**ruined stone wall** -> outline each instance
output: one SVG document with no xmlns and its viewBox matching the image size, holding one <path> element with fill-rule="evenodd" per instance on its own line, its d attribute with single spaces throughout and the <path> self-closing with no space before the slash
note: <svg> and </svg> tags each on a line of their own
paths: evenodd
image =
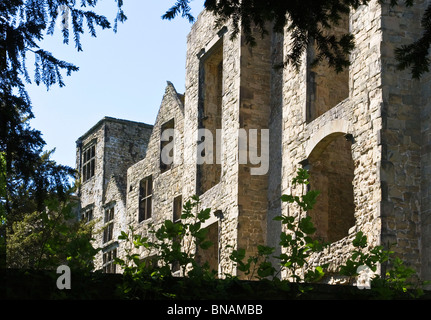
<svg viewBox="0 0 431 320">
<path fill-rule="evenodd" d="M 238 147 L 239 107 L 240 39 L 230 40 L 231 30 L 229 25 L 215 29 L 215 18 L 209 13 L 204 11 L 199 16 L 197 21 L 192 27 L 187 39 L 186 78 L 185 111 L 184 160 L 184 179 L 185 195 L 189 197 L 197 193 L 197 170 L 196 161 L 197 157 L 199 118 L 200 79 L 201 61 L 219 41 L 223 41 L 223 79 L 221 121 L 221 173 L 220 182 L 204 193 L 199 195 L 202 202 L 202 207 L 210 207 L 212 211 L 221 210 L 223 217 L 220 222 L 214 216 L 207 224 L 219 223 L 221 229 L 219 230 L 220 238 L 219 246 L 220 258 L 219 273 L 222 274 L 226 272 L 236 274 L 229 256 L 232 249 L 237 247 L 238 207 L 238 167 L 237 163 Z"/>
<path fill-rule="evenodd" d="M 105 127 L 105 187 L 112 176 L 116 176 L 124 185 L 121 189 L 125 190 L 126 182 L 127 178 L 126 174 L 128 168 L 145 157 L 149 139 L 152 131 L 153 126 L 144 123 L 140 123 L 117 119 L 114 121 L 109 121 Z"/>
<path fill-rule="evenodd" d="M 268 200 L 269 140 L 264 140 L 265 130 L 269 130 L 271 74 L 271 43 L 272 37 L 271 33 L 261 40 L 259 31 L 255 29 L 256 45 L 252 47 L 245 42 L 244 35 L 241 39 L 240 107 L 239 114 L 240 127 L 246 133 L 246 137 L 242 142 L 239 152 L 243 152 L 248 156 L 246 163 L 239 163 L 238 190 L 239 217 L 238 232 L 238 247 L 246 250 L 247 255 L 257 255 L 257 246 L 266 244 L 267 225 L 266 224 Z M 260 162 L 253 164 L 255 158 L 260 158 Z M 267 26 L 270 31 L 271 26 Z"/>
<path fill-rule="evenodd" d="M 431 183 L 431 125 L 431 74 L 426 73 L 422 75 L 420 93 L 421 101 L 420 99 L 421 112 L 420 116 L 421 120 L 421 204 L 420 213 L 421 215 L 421 254 L 422 278 L 427 280 L 431 278 Z M 426 2 L 421 6 L 423 7 Z"/>
<path fill-rule="evenodd" d="M 91 178 L 82 183 L 79 189 L 81 215 L 92 213 L 92 218 L 97 222 L 95 226 L 97 230 L 101 229 L 103 221 L 100 221 L 103 216 L 104 174 L 104 141 L 105 137 L 104 132 L 104 128 L 105 124 L 100 123 L 83 137 L 78 140 L 76 152 L 77 152 L 77 162 L 76 167 L 82 180 L 83 151 L 85 151 L 90 145 L 95 144 L 96 149 L 95 160 L 95 175 Z M 100 270 L 102 263 L 102 258 L 101 254 L 97 254 L 95 258 L 95 267 Z M 102 245 L 102 239 L 96 239 L 92 245 L 98 248 Z"/>
<path fill-rule="evenodd" d="M 383 122 L 381 135 L 382 155 L 382 166 L 381 170 L 382 190 L 382 243 L 396 244 L 393 249 L 407 263 L 419 270 L 422 263 L 420 258 L 421 242 L 427 238 L 426 234 L 421 230 L 421 181 L 427 181 L 422 187 L 426 188 L 429 182 L 425 167 L 421 169 L 421 165 L 427 165 L 427 159 L 421 164 L 421 149 L 426 151 L 427 145 L 426 135 L 421 146 L 421 116 L 427 114 L 421 95 L 421 81 L 411 79 L 410 70 L 402 71 L 397 70 L 394 49 L 402 45 L 412 43 L 422 32 L 420 25 L 421 18 L 428 1 L 420 1 L 412 7 L 407 8 L 403 5 L 392 7 L 383 4 L 381 25 L 383 34 L 381 71 L 383 100 L 382 111 Z M 429 204 L 426 199 L 422 199 L 424 212 Z M 423 189 L 423 194 L 428 192 Z M 426 237 L 421 239 L 421 234 Z"/>
<path fill-rule="evenodd" d="M 283 166 L 282 192 L 303 192 L 292 189 L 289 184 L 301 161 L 313 159 L 314 163 L 308 163 L 315 172 L 316 179 L 320 178 L 319 165 L 331 158 L 326 152 L 335 138 L 348 134 L 347 138 L 351 141 L 351 154 L 354 166 L 353 173 L 354 223 L 345 237 L 332 244 L 330 251 L 321 255 L 321 259 L 332 262 L 334 266 L 343 260 L 351 248 L 349 243 L 356 232 L 363 231 L 367 237 L 371 246 L 381 244 L 386 246 L 394 244 L 392 248 L 404 261 L 420 270 L 421 263 L 423 270 L 428 269 L 429 250 L 428 237 L 424 231 L 430 229 L 426 214 L 429 210 L 428 186 L 429 176 L 429 109 L 428 76 L 420 81 L 412 80 L 409 71 L 401 72 L 397 70 L 394 49 L 403 44 L 411 43 L 420 34 L 419 21 L 426 2 L 422 2 L 413 8 L 382 6 L 373 0 L 368 6 L 361 6 L 358 10 L 350 12 L 350 31 L 355 35 L 355 48 L 351 56 L 351 65 L 349 71 L 349 97 L 307 124 L 305 110 L 310 97 L 306 95 L 308 70 L 305 63 L 299 73 L 287 70 L 283 74 L 284 89 L 283 112 L 283 159 L 288 159 Z M 294 209 L 285 207 L 283 212 L 287 214 L 299 214 Z M 321 200 L 337 201 L 336 197 L 326 194 Z M 331 223 L 329 218 L 323 228 L 331 229 Z M 290 49 L 288 36 L 285 40 L 285 50 Z M 333 184 L 327 180 L 328 192 Z M 316 152 L 326 159 L 314 156 Z M 327 207 L 324 212 L 331 212 Z"/>
<path fill-rule="evenodd" d="M 323 153 L 329 144 L 339 137 L 343 137 L 347 134 L 351 134 L 351 155 L 354 165 L 353 191 L 355 224 L 349 229 L 346 236 L 332 244 L 330 250 L 321 255 L 319 263 L 332 262 L 333 267 L 345 259 L 345 255 L 351 248 L 350 243 L 357 231 L 362 230 L 367 236 L 372 246 L 380 242 L 380 215 L 379 206 L 381 198 L 380 187 L 378 183 L 380 155 L 381 153 L 378 139 L 381 126 L 381 116 L 380 109 L 382 98 L 380 74 L 380 43 L 382 39 L 379 16 L 381 8 L 373 1 L 368 5 L 350 13 L 350 30 L 355 36 L 355 49 L 351 56 L 351 63 L 348 80 L 349 94 L 347 98 L 307 124 L 307 84 L 308 70 L 305 56 L 299 72 L 288 66 L 283 73 L 283 90 L 282 157 L 283 161 L 282 180 L 282 193 L 300 194 L 305 191 L 290 184 L 302 162 L 308 159 L 313 152 Z M 293 207 L 282 204 L 282 214 L 297 215 L 300 213 Z M 289 50 L 291 41 L 287 33 L 284 42 L 285 53 Z"/>
<path fill-rule="evenodd" d="M 98 130 L 91 130 L 83 139 L 83 146 L 96 141 L 96 171 L 94 177 L 81 186 L 82 207 L 95 206 L 95 215 L 102 217 L 104 206 L 121 201 L 127 192 L 127 200 L 124 217 L 116 226 L 126 229 L 132 225 L 137 232 L 145 233 L 149 224 L 157 224 L 173 217 L 173 199 L 181 195 L 183 202 L 198 193 L 202 208 L 211 207 L 213 215 L 205 225 L 215 245 L 209 252 L 199 254 L 199 259 L 209 261 L 213 267 L 217 265 L 221 277 L 225 272 L 236 276 L 237 272 L 229 256 L 232 249 L 245 248 L 248 254 L 255 253 L 257 244 L 278 245 L 282 225 L 272 219 L 279 214 L 298 216 L 302 213 L 296 208 L 279 201 L 282 194 L 300 195 L 307 190 L 291 184 L 299 167 L 310 169 L 311 187 L 322 191 L 315 209 L 310 214 L 318 229 L 317 236 L 333 242 L 328 249 L 312 258 L 311 263 L 329 263 L 332 271 L 345 260 L 352 249 L 351 242 L 359 230 L 365 233 L 370 246 L 396 243 L 395 251 L 407 262 L 422 270 L 423 275 L 430 275 L 431 255 L 431 208 L 429 183 L 431 176 L 430 94 L 429 85 L 431 78 L 428 74 L 420 81 L 412 80 L 409 72 L 397 71 L 394 50 L 399 45 L 413 41 L 420 33 L 420 17 L 428 1 L 423 1 L 411 8 L 382 6 L 377 0 L 351 11 L 338 32 L 346 32 L 347 25 L 355 38 L 355 48 L 350 56 L 351 66 L 340 75 L 328 70 L 326 65 L 311 68 L 310 61 L 314 53 L 304 54 L 300 70 L 283 63 L 292 46 L 289 34 L 271 34 L 252 47 L 245 44 L 241 32 L 231 40 L 231 23 L 216 28 L 214 16 L 204 10 L 189 32 L 187 41 L 185 100 L 169 82 L 143 159 L 141 152 L 144 148 L 136 130 L 118 124 L 102 124 Z M 246 129 L 246 141 L 250 142 L 250 129 L 269 129 L 269 172 L 253 176 L 250 171 L 256 166 L 240 163 L 240 157 L 250 151 L 241 149 L 240 129 Z M 161 127 L 173 119 L 175 133 L 174 164 L 168 167 L 160 168 Z M 141 180 L 152 176 L 152 209 L 151 218 L 138 221 Z M 212 159 L 215 163 L 200 166 L 197 162 L 202 141 L 197 133 L 203 128 L 211 129 L 213 151 L 219 156 Z M 116 172 L 127 171 L 127 187 L 123 175 Z M 333 283 L 339 279 L 327 279 Z"/>
<path fill-rule="evenodd" d="M 95 169 L 94 176 L 81 184 L 79 191 L 81 210 L 94 206 L 98 206 L 93 209 L 93 216 L 101 216 L 100 210 L 101 210 L 100 204 L 103 203 L 104 167 L 104 148 L 105 140 L 104 129 L 105 123 L 98 123 L 96 126 L 77 141 L 76 156 L 76 167 L 80 175 L 79 178 L 82 179 L 83 152 L 89 147 L 94 144 L 96 146 L 95 151 Z"/>
<path fill-rule="evenodd" d="M 196 131 L 201 124 L 205 125 L 210 119 L 201 120 L 201 101 L 207 102 L 206 83 L 201 82 L 207 78 L 200 76 L 207 62 L 218 48 L 222 48 L 222 67 L 221 132 L 219 144 L 221 174 L 219 182 L 200 193 L 193 184 L 189 185 L 191 193 L 196 189 L 201 197 L 203 207 L 211 207 L 213 211 L 220 211 L 223 215 L 220 221 L 213 217 L 208 224 L 219 223 L 219 242 L 220 262 L 219 271 L 221 275 L 226 272 L 236 274 L 229 256 L 232 249 L 245 249 L 248 255 L 256 253 L 257 245 L 266 243 L 267 190 L 268 178 L 268 141 L 262 142 L 262 129 L 269 129 L 271 78 L 271 35 L 262 39 L 257 35 L 257 45 L 252 48 L 246 43 L 241 32 L 231 40 L 232 27 L 228 24 L 217 29 L 211 28 L 215 19 L 208 12 L 203 12 L 193 27 L 188 38 L 188 50 L 186 68 L 186 113 L 185 156 L 192 164 L 198 146 L 194 140 L 187 142 L 190 137 L 196 137 Z M 185 169 L 185 181 L 195 181 L 199 174 L 193 164 Z M 249 154 L 251 150 L 256 157 L 261 157 L 260 162 L 253 165 Z M 257 136 L 253 139 L 249 129 L 256 130 Z M 205 116 L 210 112 L 205 111 Z M 259 173 L 253 172 L 254 168 Z"/>
<path fill-rule="evenodd" d="M 274 218 L 281 215 L 281 202 L 280 197 L 282 193 L 282 177 L 283 163 L 282 158 L 283 118 L 283 89 L 284 59 L 284 34 L 280 33 L 272 33 L 271 60 L 271 65 L 270 69 L 271 77 L 270 99 L 269 132 L 269 160 L 270 164 L 268 174 L 268 190 L 267 227 L 266 241 L 268 246 L 277 248 L 276 254 L 280 253 L 278 244 L 280 240 L 281 226 L 279 222 L 274 221 Z"/>
<path fill-rule="evenodd" d="M 315 60 L 318 54 L 316 46 L 312 43 L 307 49 L 306 63 L 308 71 L 306 76 L 307 78 L 307 96 L 306 117 L 308 122 L 313 120 L 348 97 L 349 93 L 348 76 L 349 78 L 348 68 L 341 70 L 336 70 L 328 64 L 326 60 L 320 61 L 317 65 Z M 341 37 L 349 32 L 349 14 L 343 14 L 338 23 L 331 26 L 330 35 Z"/>
<path fill-rule="evenodd" d="M 145 157 L 148 146 L 148 142 L 152 131 L 152 125 L 124 120 L 116 119 L 110 119 L 106 123 L 104 131 L 105 138 L 104 153 L 104 184 L 103 211 L 113 208 L 114 212 L 112 240 L 102 243 L 102 254 L 109 250 L 116 248 L 116 255 L 119 256 L 123 255 L 123 248 L 118 245 L 118 237 L 122 231 L 127 230 L 126 209 L 127 171 L 129 166 L 137 162 Z M 106 228 L 106 223 L 104 215 L 103 217 L 102 226 Z M 97 260 L 103 262 L 103 258 Z"/>
</svg>

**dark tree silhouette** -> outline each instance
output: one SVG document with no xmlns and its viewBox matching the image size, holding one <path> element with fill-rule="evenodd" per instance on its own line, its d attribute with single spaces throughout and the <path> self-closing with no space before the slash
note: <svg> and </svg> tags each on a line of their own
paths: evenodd
<svg viewBox="0 0 431 320">
<path fill-rule="evenodd" d="M 31 128 L 28 121 L 33 118 L 31 101 L 25 89 L 25 84 L 33 81 L 38 85 L 45 85 L 48 89 L 53 85 L 64 86 L 63 76 L 78 71 L 78 67 L 65 61 L 60 60 L 51 53 L 38 46 L 42 39 L 54 33 L 56 23 L 60 24 L 64 44 L 68 44 L 71 37 L 78 52 L 83 50 L 80 38 L 85 32 L 85 26 L 91 36 L 96 36 L 96 28 L 105 29 L 112 28 L 111 23 L 103 16 L 92 11 L 97 5 L 97 0 L 9 0 L 0 2 L 0 174 L 0 203 L 1 207 L 0 232 L 1 258 L 0 267 L 5 265 L 6 231 L 14 220 L 19 220 L 24 215 L 42 209 L 47 199 L 54 196 L 60 199 L 65 196 L 70 185 L 69 179 L 75 171 L 67 166 L 60 165 L 49 159 L 51 153 L 43 150 L 45 144 L 40 131 Z M 118 9 L 113 28 L 116 31 L 118 22 L 124 22 L 126 17 L 122 9 L 123 0 L 115 0 Z M 34 73 L 31 77 L 26 64 L 27 55 L 35 55 Z M 69 23 L 65 24 L 65 19 L 70 19 Z"/>
<path fill-rule="evenodd" d="M 217 16 L 220 23 L 232 18 L 235 34 L 239 31 L 239 21 L 241 21 L 241 27 L 248 43 L 253 45 L 254 39 L 251 29 L 252 25 L 259 27 L 262 34 L 267 32 L 267 22 L 273 23 L 274 31 L 279 32 L 287 25 L 293 40 L 292 50 L 286 58 L 288 63 L 298 66 L 302 55 L 308 44 L 313 41 L 316 45 L 318 51 L 316 63 L 324 59 L 338 72 L 349 65 L 349 55 L 354 47 L 352 34 L 345 34 L 337 37 L 331 34 L 331 27 L 339 22 L 342 15 L 348 13 L 351 8 L 357 8 L 361 5 L 367 5 L 370 0 L 243 0 L 206 0 L 203 7 L 212 12 Z M 398 66 L 400 70 L 411 68 L 412 78 L 419 78 L 424 73 L 429 71 L 429 62 L 428 54 L 431 43 L 431 3 L 425 11 L 422 19 L 423 35 L 411 44 L 397 48 L 395 52 L 398 60 Z M 192 22 L 194 18 L 190 13 L 190 0 L 178 0 L 162 17 L 169 20 L 181 15 Z M 398 5 L 399 0 L 379 0 L 383 3 L 387 3 L 392 6 Z M 414 0 L 403 0 L 404 6 L 414 6 Z"/>
</svg>

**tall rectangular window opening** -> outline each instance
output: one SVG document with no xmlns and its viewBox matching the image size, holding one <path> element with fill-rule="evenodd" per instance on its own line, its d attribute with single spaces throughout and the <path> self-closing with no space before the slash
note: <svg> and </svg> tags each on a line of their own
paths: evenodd
<svg viewBox="0 0 431 320">
<path fill-rule="evenodd" d="M 174 144 L 173 146 L 174 140 L 174 119 L 172 119 L 162 125 L 161 128 L 160 151 L 160 168 L 161 172 L 165 172 L 172 168 L 173 163 L 174 151 Z"/>
<path fill-rule="evenodd" d="M 95 144 L 92 145 L 84 149 L 83 154 L 82 178 L 83 183 L 84 182 L 88 180 L 95 175 Z"/>
<path fill-rule="evenodd" d="M 88 222 L 92 220 L 93 218 L 93 208 L 89 208 L 91 209 L 86 209 L 82 212 L 81 216 L 81 220 L 86 221 L 84 222 Z"/>
<path fill-rule="evenodd" d="M 173 205 L 173 222 L 178 224 L 181 220 L 182 208 L 182 195 L 179 195 L 174 198 Z M 180 261 L 176 260 L 172 262 L 171 270 L 174 276 L 179 276 L 180 274 Z M 180 241 L 178 237 L 174 237 L 173 241 L 175 245 L 181 245 Z"/>
<path fill-rule="evenodd" d="M 110 241 L 113 239 L 114 221 L 114 207 L 110 207 L 110 208 L 105 210 L 104 222 L 105 224 L 103 242 L 105 243 Z"/>
<path fill-rule="evenodd" d="M 205 160 L 202 164 L 198 164 L 197 176 L 198 184 L 198 193 L 203 193 L 220 182 L 221 172 L 221 165 L 217 155 L 220 150 L 217 150 L 217 130 L 222 129 L 222 108 L 223 86 L 223 37 L 203 56 L 200 64 L 199 85 L 199 129 L 205 129 L 209 136 L 206 135 L 200 143 L 206 143 L 202 153 L 197 155 L 210 161 Z"/>
<path fill-rule="evenodd" d="M 173 222 L 175 223 L 180 221 L 181 220 L 182 210 L 182 195 L 181 195 L 174 197 L 173 208 Z"/>
<path fill-rule="evenodd" d="M 117 256 L 117 248 L 116 248 L 103 253 L 103 269 L 102 269 L 104 273 L 116 273 L 116 265 L 114 262 L 114 261 Z"/>
<path fill-rule="evenodd" d="M 141 222 L 150 218 L 151 218 L 152 212 L 152 175 L 141 180 L 140 184 L 139 199 L 139 208 L 138 221 Z"/>
<path fill-rule="evenodd" d="M 342 71 L 337 73 L 333 67 L 330 67 L 326 61 L 322 61 L 318 64 L 312 67 L 312 62 L 316 59 L 317 50 L 316 46 L 311 42 L 307 49 L 307 92 L 306 115 L 306 121 L 310 122 L 320 116 L 334 107 L 349 96 L 349 68 L 347 67 Z M 342 15 L 338 24 L 331 26 L 330 33 L 338 38 L 349 33 L 349 13 Z"/>
<path fill-rule="evenodd" d="M 213 244 L 209 248 L 203 249 L 198 246 L 196 248 L 196 253 L 195 258 L 197 263 L 202 266 L 207 263 L 211 270 L 218 271 L 219 259 L 219 224 L 217 223 L 213 223 L 205 228 L 207 231 L 207 235 L 205 239 L 211 242 Z"/>
</svg>

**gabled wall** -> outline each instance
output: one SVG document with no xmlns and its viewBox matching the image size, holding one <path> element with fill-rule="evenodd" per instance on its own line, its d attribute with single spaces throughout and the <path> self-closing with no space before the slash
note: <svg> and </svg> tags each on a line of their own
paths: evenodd
<svg viewBox="0 0 431 320">
<path fill-rule="evenodd" d="M 127 171 L 127 220 L 128 226 L 132 226 L 137 232 L 145 234 L 149 224 L 157 224 L 167 219 L 173 220 L 173 203 L 174 197 L 183 194 L 184 182 L 183 177 L 184 153 L 183 155 L 184 127 L 184 112 L 182 100 L 182 96 L 178 94 L 172 84 L 168 82 L 152 132 L 148 144 L 148 148 L 145 158 L 129 167 Z M 173 119 L 174 121 L 173 161 L 168 170 L 164 170 L 160 165 L 161 140 L 162 126 Z M 141 180 L 150 176 L 152 177 L 152 210 L 150 218 L 139 222 L 138 218 L 139 210 L 140 184 Z M 129 230 L 122 230 L 126 232 Z"/>
</svg>

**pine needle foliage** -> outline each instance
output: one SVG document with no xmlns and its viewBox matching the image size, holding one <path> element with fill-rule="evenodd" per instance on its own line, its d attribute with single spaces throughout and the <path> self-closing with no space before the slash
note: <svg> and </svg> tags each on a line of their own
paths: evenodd
<svg viewBox="0 0 431 320">
<path fill-rule="evenodd" d="M 229 20 L 232 22 L 234 38 L 241 31 L 243 32 L 246 42 L 253 46 L 256 40 L 252 28 L 257 27 L 263 37 L 268 31 L 268 25 L 272 24 L 274 32 L 281 32 L 286 28 L 292 38 L 292 47 L 286 56 L 286 63 L 297 68 L 301 65 L 301 58 L 309 45 L 314 44 L 317 49 L 315 64 L 325 61 L 338 72 L 349 66 L 349 56 L 354 47 L 354 39 L 352 34 L 348 33 L 336 35 L 331 31 L 333 27 L 339 24 L 343 15 L 348 14 L 351 9 L 356 9 L 364 5 L 368 5 L 371 0 L 233 0 L 205 0 L 204 7 L 216 15 L 218 24 L 222 24 Z M 400 46 L 394 50 L 398 61 L 398 68 L 402 70 L 410 68 L 413 78 L 420 78 L 424 73 L 429 71 L 429 50 L 431 43 L 431 5 L 430 3 L 423 14 L 422 23 L 423 35 L 409 45 Z M 170 20 L 179 15 L 185 17 L 190 21 L 194 21 L 194 17 L 190 16 L 190 0 L 178 0 L 166 13 L 162 18 Z M 416 5 L 413 0 L 379 0 L 382 4 L 392 6 L 403 5 L 407 7 Z"/>
</svg>

